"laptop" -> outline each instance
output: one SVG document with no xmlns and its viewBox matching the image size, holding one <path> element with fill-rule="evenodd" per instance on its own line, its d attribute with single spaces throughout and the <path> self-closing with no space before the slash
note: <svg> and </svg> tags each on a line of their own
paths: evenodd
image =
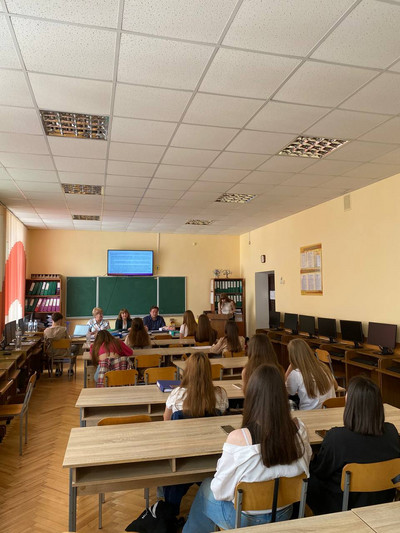
<svg viewBox="0 0 400 533">
<path fill-rule="evenodd" d="M 89 330 L 89 326 L 87 325 L 76 325 L 73 333 L 72 337 L 79 337 L 86 336 L 86 335 Z"/>
</svg>

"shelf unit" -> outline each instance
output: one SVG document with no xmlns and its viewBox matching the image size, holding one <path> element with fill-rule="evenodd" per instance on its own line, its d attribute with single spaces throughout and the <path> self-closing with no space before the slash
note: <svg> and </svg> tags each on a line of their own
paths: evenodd
<svg viewBox="0 0 400 533">
<path fill-rule="evenodd" d="M 63 301 L 62 300 L 62 282 L 60 274 L 40 274 L 38 275 L 33 275 L 28 279 L 26 280 L 25 295 L 25 314 L 33 313 L 41 315 L 50 314 L 57 311 L 62 312 Z"/>
<path fill-rule="evenodd" d="M 235 318 L 239 331 L 239 335 L 244 336 L 245 338 L 246 326 L 246 316 L 245 293 L 245 280 L 242 278 L 228 278 L 224 279 L 218 278 L 213 278 L 211 281 L 211 289 L 210 300 L 212 313 L 218 313 L 218 304 L 221 294 L 227 294 L 234 302 L 236 307 Z"/>
</svg>

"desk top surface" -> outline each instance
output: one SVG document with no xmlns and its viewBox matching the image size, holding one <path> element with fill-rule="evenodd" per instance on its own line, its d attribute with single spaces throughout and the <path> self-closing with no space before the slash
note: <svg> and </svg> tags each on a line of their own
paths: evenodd
<svg viewBox="0 0 400 533">
<path fill-rule="evenodd" d="M 229 369 L 242 368 L 247 365 L 248 360 L 248 356 L 242 357 L 227 357 L 229 358 L 219 357 L 210 359 L 210 364 L 221 364 L 225 368 Z M 177 361 L 172 361 L 174 365 L 178 367 L 179 369 L 184 370 L 186 365 L 186 361 L 176 360 Z"/>
<path fill-rule="evenodd" d="M 242 415 L 234 415 L 228 417 L 216 417 L 167 421 L 125 425 L 82 428 L 72 428 L 64 459 L 63 467 L 81 467 L 99 465 L 125 463 L 131 463 L 181 457 L 194 457 L 221 453 L 222 448 L 227 436 L 220 426 L 228 424 L 236 428 L 240 427 L 242 420 Z M 318 444 L 323 440 L 315 433 L 315 429 L 329 428 L 342 425 L 344 407 L 331 409 L 293 412 L 293 416 L 297 416 L 304 422 L 307 427 L 311 444 Z M 400 429 L 400 409 L 385 404 L 386 419 Z"/>
<path fill-rule="evenodd" d="M 186 346 L 195 345 L 195 341 L 192 337 L 192 339 L 188 339 L 184 338 L 185 339 L 175 338 L 171 337 L 170 339 L 161 339 L 157 340 L 157 338 L 153 339 L 151 339 L 151 344 L 155 346 L 183 345 Z"/>
<path fill-rule="evenodd" d="M 191 346 L 187 346 L 185 347 L 178 347 L 166 348 L 160 347 L 156 348 L 134 349 L 132 357 L 139 357 L 143 355 L 158 355 L 167 356 L 180 355 L 202 351 L 206 353 L 210 353 L 210 347 L 208 346 L 199 347 Z M 82 360 L 91 360 L 90 352 L 83 352 Z"/>
<path fill-rule="evenodd" d="M 389 503 L 353 509 L 352 512 L 359 517 L 371 527 L 376 533 L 398 533 L 400 526 L 400 502 L 392 502 Z"/>
<path fill-rule="evenodd" d="M 111 387 L 97 388 L 86 388 L 82 389 L 75 406 L 79 408 L 86 407 L 103 407 L 124 406 L 148 404 L 165 404 L 169 394 L 161 391 L 157 385 L 139 385 L 137 386 Z M 217 381 L 213 382 L 214 386 L 219 386 L 225 389 L 229 398 L 243 398 L 242 384 L 241 380 L 230 381 Z"/>
</svg>

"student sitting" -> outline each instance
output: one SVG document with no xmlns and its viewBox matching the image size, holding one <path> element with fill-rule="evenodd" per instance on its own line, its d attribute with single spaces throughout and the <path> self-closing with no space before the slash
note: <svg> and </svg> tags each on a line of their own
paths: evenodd
<svg viewBox="0 0 400 533">
<path fill-rule="evenodd" d="M 131 368 L 132 364 L 128 357 L 133 353 L 132 349 L 119 339 L 114 337 L 107 330 L 101 330 L 97 335 L 90 349 L 93 363 L 97 368 L 94 378 L 96 382 L 96 387 L 105 387 L 104 379 L 105 373 L 112 370 L 125 370 Z"/>
<path fill-rule="evenodd" d="M 64 318 L 62 314 L 58 312 L 54 312 L 51 316 L 52 320 L 52 326 L 45 329 L 43 333 L 44 339 L 44 344 L 45 352 L 48 358 L 52 358 L 56 356 L 61 357 L 66 354 L 66 349 L 52 349 L 52 340 L 58 340 L 65 339 L 69 338 L 66 327 L 62 325 L 63 318 Z M 62 375 L 60 368 L 56 368 L 56 376 Z M 71 363 L 69 373 L 73 372 L 72 365 L 72 361 Z"/>
<path fill-rule="evenodd" d="M 212 328 L 209 320 L 206 314 L 201 314 L 198 319 L 198 323 L 195 334 L 195 341 L 203 343 L 207 342 L 210 346 L 213 345 L 216 340 L 217 336 L 217 331 Z"/>
<path fill-rule="evenodd" d="M 183 529 L 183 533 L 207 533 L 214 530 L 215 524 L 224 529 L 232 529 L 235 525 L 234 493 L 236 485 L 241 481 L 248 482 L 268 481 L 282 476 L 293 477 L 308 471 L 308 466 L 311 455 L 311 451 L 305 426 L 300 420 L 291 418 L 284 381 L 278 367 L 270 365 L 262 365 L 254 372 L 249 380 L 245 402 L 242 428 L 232 431 L 228 436 L 223 448 L 223 453 L 217 464 L 217 469 L 213 479 L 209 478 L 203 481 L 192 505 L 188 520 Z M 271 510 L 267 507 L 264 511 L 250 512 L 242 512 L 242 526 L 251 526 L 271 522 Z M 292 512 L 292 505 L 277 510 L 276 521 L 290 519 Z"/>
<path fill-rule="evenodd" d="M 277 367 L 281 372 L 283 378 L 285 374 L 283 367 L 279 363 L 275 351 L 269 338 L 266 334 L 260 333 L 262 334 L 255 334 L 250 340 L 247 348 L 248 364 L 242 369 L 243 390 L 245 394 L 248 381 L 255 370 L 263 364 L 271 364 Z"/>
<path fill-rule="evenodd" d="M 180 339 L 185 338 L 189 336 L 191 337 L 195 335 L 196 330 L 197 326 L 195 318 L 192 311 L 190 310 L 186 310 L 183 316 L 183 320 L 182 324 L 180 328 Z"/>
<path fill-rule="evenodd" d="M 122 309 L 121 309 L 116 320 L 115 325 L 115 329 L 121 331 L 126 331 L 130 329 L 132 322 L 132 320 L 129 312 L 128 309 L 124 308 Z"/>
<path fill-rule="evenodd" d="M 335 391 L 337 387 L 337 383 L 329 369 L 325 364 L 319 361 L 307 343 L 301 339 L 294 339 L 289 342 L 288 347 L 289 360 L 290 364 L 286 372 L 286 386 L 289 395 L 298 395 L 300 401 L 299 406 L 299 410 L 309 410 L 321 408 L 323 403 L 326 399 L 335 397 Z"/>
<path fill-rule="evenodd" d="M 144 324 L 149 331 L 153 331 L 163 329 L 167 329 L 164 318 L 158 314 L 159 312 L 159 306 L 152 306 L 150 309 L 150 314 L 144 317 L 143 320 Z"/>
<path fill-rule="evenodd" d="M 109 322 L 103 318 L 103 312 L 102 308 L 96 307 L 92 310 L 92 312 L 93 318 L 88 321 L 87 324 L 89 327 L 89 331 L 93 333 L 97 333 L 98 331 L 105 330 L 109 329 Z"/>
<path fill-rule="evenodd" d="M 311 474 L 308 491 L 307 502 L 315 514 L 331 513 L 341 511 L 343 493 L 340 489 L 342 470 L 347 463 L 367 463 L 384 461 L 400 457 L 400 447 L 398 431 L 393 424 L 385 422 L 384 410 L 380 391 L 378 386 L 367 377 L 361 375 L 352 378 L 349 383 L 343 419 L 344 427 L 334 427 L 327 432 L 320 449 L 310 465 Z M 363 493 L 350 493 L 349 509 L 364 506 L 388 502 L 393 500 L 395 489 L 386 491 Z"/>
<path fill-rule="evenodd" d="M 142 319 L 139 317 L 135 317 L 132 321 L 131 328 L 129 333 L 125 339 L 125 344 L 133 348 L 151 348 L 152 346 L 151 341 Z"/>
<path fill-rule="evenodd" d="M 225 325 L 225 336 L 220 338 L 210 349 L 210 353 L 219 354 L 226 350 L 233 352 L 239 352 L 244 350 L 245 346 L 245 341 L 244 337 L 238 335 L 238 329 L 236 323 L 232 321 L 227 321 Z"/>
</svg>

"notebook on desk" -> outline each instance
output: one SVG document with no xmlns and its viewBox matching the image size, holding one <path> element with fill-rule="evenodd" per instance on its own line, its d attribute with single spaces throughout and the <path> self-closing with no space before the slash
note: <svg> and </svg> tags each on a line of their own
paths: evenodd
<svg viewBox="0 0 400 533">
<path fill-rule="evenodd" d="M 87 325 L 76 325 L 72 337 L 79 337 L 86 336 L 86 335 L 89 330 L 89 326 Z"/>
</svg>

